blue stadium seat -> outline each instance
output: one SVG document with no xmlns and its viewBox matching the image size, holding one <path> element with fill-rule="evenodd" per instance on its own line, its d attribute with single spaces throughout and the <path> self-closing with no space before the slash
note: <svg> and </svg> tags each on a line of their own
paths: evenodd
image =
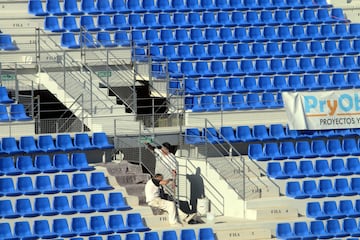
<svg viewBox="0 0 360 240">
<path fill-rule="evenodd" d="M 23 104 L 11 104 L 10 107 L 10 119 L 13 121 L 25 121 L 32 120 L 32 118 L 28 116 L 26 112 Z M 0 46 L 1 44 L 1 38 L 0 40 Z"/>
<path fill-rule="evenodd" d="M 228 126 L 222 126 L 224 127 L 220 127 L 220 132 L 223 138 L 228 141 L 231 142 L 237 142 L 238 140 L 235 136 L 234 129 L 232 127 Z"/>
<path fill-rule="evenodd" d="M 55 196 L 53 200 L 53 209 L 57 212 L 62 215 L 71 215 L 77 213 L 77 211 L 71 207 L 70 206 L 67 196 Z M 56 176 L 60 176 L 58 175 L 55 176 L 55 182 L 56 180 Z M 67 175 L 63 175 L 66 176 L 67 178 Z M 62 192 L 64 192 L 63 190 Z"/>
<path fill-rule="evenodd" d="M 139 234 L 140 233 L 129 233 L 127 234 L 126 235 L 125 240 L 141 240 L 141 238 Z"/>
<path fill-rule="evenodd" d="M 326 193 L 328 192 L 320 188 L 322 187 L 320 187 L 318 188 L 315 180 L 306 180 L 302 182 L 303 186 L 302 187 L 305 194 L 309 195 L 310 198 L 322 198 L 327 196 Z M 329 191 L 330 193 L 330 190 Z"/>
<path fill-rule="evenodd" d="M 174 230 L 165 230 L 167 231 L 163 231 L 162 234 L 162 239 L 165 240 L 176 240 L 178 239 L 177 234 L 178 233 Z"/>
<path fill-rule="evenodd" d="M 269 137 L 279 140 L 288 139 L 290 138 L 285 134 L 284 126 L 281 124 L 271 124 L 269 127 Z"/>
<path fill-rule="evenodd" d="M 317 159 L 315 163 L 315 167 L 316 171 L 320 173 L 324 176 L 335 176 L 338 174 L 335 172 L 333 172 L 329 165 L 327 160 L 325 159 Z"/>
<path fill-rule="evenodd" d="M 80 236 L 91 236 L 96 234 L 95 232 L 90 229 L 89 228 L 86 220 L 85 217 L 74 217 L 76 218 L 72 218 L 71 228 L 73 232 Z"/>
<path fill-rule="evenodd" d="M 283 239 L 296 239 L 295 236 L 295 235 L 292 231 L 290 223 L 278 223 L 276 227 L 276 238 Z"/>
<path fill-rule="evenodd" d="M 219 39 L 215 39 L 211 41 L 214 43 L 238 43 L 238 32 L 236 35 L 236 30 L 234 31 L 233 32 L 231 28 L 220 28 L 219 33 Z M 243 35 L 242 37 L 244 37 Z"/>
<path fill-rule="evenodd" d="M 355 210 L 352 200 L 340 200 L 338 210 L 339 208 L 340 213 L 346 215 L 346 217 L 354 218 L 359 217 L 360 213 Z"/>
<path fill-rule="evenodd" d="M 145 232 L 144 235 L 144 240 L 160 240 L 160 238 L 158 232 L 154 232 L 156 231 L 152 232 Z"/>
<path fill-rule="evenodd" d="M 280 152 L 281 152 L 283 156 L 287 156 L 287 158 L 292 159 L 297 159 L 302 158 L 302 155 L 298 153 L 295 149 L 293 142 L 281 142 L 280 145 Z"/>
<path fill-rule="evenodd" d="M 11 157 L 3 157 L 1 158 L 0 159 L 0 169 L 1 175 L 4 175 L 13 176 L 22 174 L 23 172 L 16 167 L 15 167 L 14 163 L 14 159 Z"/>
<path fill-rule="evenodd" d="M 282 91 L 291 90 L 291 89 L 288 85 L 288 83 L 285 77 L 283 76 L 282 76 L 276 75 L 278 76 L 274 76 L 273 81 L 274 88 L 280 90 L 278 91 Z"/>
<path fill-rule="evenodd" d="M 131 46 L 130 45 L 130 41 L 128 35 L 126 31 L 116 31 L 114 37 L 115 43 L 120 46 L 127 47 Z"/>
<path fill-rule="evenodd" d="M 278 25 L 279 23 L 274 20 L 272 13 L 272 11 L 269 11 L 269 9 L 265 10 L 260 12 L 260 17 L 261 25 Z"/>
<path fill-rule="evenodd" d="M 352 196 L 357 194 L 358 193 L 354 191 L 349 187 L 348 180 L 345 178 L 338 178 L 334 180 L 336 181 L 335 182 L 334 186 L 336 191 L 340 193 L 344 196 Z M 334 168 L 333 170 L 335 170 Z"/>
<path fill-rule="evenodd" d="M 30 225 L 28 221 L 19 221 L 14 223 L 14 236 L 18 237 L 15 239 L 28 239 L 26 240 L 38 239 L 38 236 L 35 236 L 33 232 L 31 230 Z"/>
<path fill-rule="evenodd" d="M 110 192 L 108 198 L 108 206 L 114 209 L 119 211 L 123 211 L 132 209 L 125 201 L 125 200 L 122 193 L 120 192 Z"/>
<path fill-rule="evenodd" d="M 23 217 L 36 217 L 40 215 L 40 213 L 36 211 L 34 211 L 31 205 L 31 203 L 29 199 L 23 198 L 21 199 L 16 199 L 16 203 L 15 208 L 16 213 Z M 5 208 L 0 208 L 3 209 Z"/>
<path fill-rule="evenodd" d="M 269 134 L 267 127 L 264 125 L 254 125 L 252 128 L 252 136 L 256 139 L 260 140 L 261 141 L 274 139 L 270 137 Z"/>
<path fill-rule="evenodd" d="M 252 108 L 246 103 L 245 104 L 244 98 L 242 94 L 233 94 L 231 100 L 232 105 L 238 109 L 236 110 L 248 110 Z"/>
<path fill-rule="evenodd" d="M 87 32 L 86 32 L 79 35 L 79 40 L 80 46 L 82 46 L 88 48 L 97 48 L 101 46 L 93 37 L 91 33 Z"/>
<path fill-rule="evenodd" d="M 230 98 L 226 95 L 219 95 L 217 96 L 216 97 L 216 105 L 223 111 L 232 111 L 238 109 L 234 106 L 233 106 L 229 99 Z"/>
<path fill-rule="evenodd" d="M 37 197 L 36 199 L 35 197 L 34 209 L 37 213 L 38 211 L 40 215 L 45 216 L 51 216 L 56 215 L 59 213 L 53 209 L 52 208 L 50 204 L 49 198 L 47 197 Z"/>
<path fill-rule="evenodd" d="M 202 15 L 202 22 L 204 23 L 205 27 L 212 28 L 217 28 L 222 26 L 222 24 L 218 22 L 215 18 L 215 14 L 212 12 L 203 12 Z"/>
<path fill-rule="evenodd" d="M 112 3 L 111 5 L 112 9 L 114 9 L 118 13 L 122 14 L 126 14 L 131 12 L 132 11 L 128 9 L 124 1 L 120 0 L 122 1 L 114 1 L 110 2 Z"/>
<path fill-rule="evenodd" d="M 90 176 L 90 181 L 91 185 L 97 189 L 98 190 L 109 190 L 113 189 L 113 187 L 107 183 L 106 177 L 105 176 L 103 172 L 92 172 Z"/>
<path fill-rule="evenodd" d="M 294 161 L 286 161 L 285 163 L 284 161 L 283 170 L 285 175 L 291 178 L 302 178 L 306 177 L 298 168 L 297 163 Z"/>
<path fill-rule="evenodd" d="M 85 153 L 73 153 L 71 156 L 71 165 L 77 169 L 81 171 L 91 171 L 95 169 L 93 166 L 89 166 L 86 155 Z"/>
<path fill-rule="evenodd" d="M 100 11 L 104 14 L 114 14 L 118 12 L 114 9 L 112 7 L 110 4 L 109 0 L 99 0 L 97 1 L 96 2 L 96 6 L 99 11 Z"/>
<path fill-rule="evenodd" d="M 269 157 L 273 160 L 282 160 L 286 158 L 286 156 L 283 156 L 280 152 L 278 146 L 278 144 L 274 142 L 269 142 L 271 143 L 265 143 L 264 146 L 263 152 L 265 156 Z"/>
<path fill-rule="evenodd" d="M 244 18 L 244 16 L 242 12 L 238 11 L 235 11 L 231 13 L 231 21 L 237 26 L 249 26 L 249 25 Z"/>
<path fill-rule="evenodd" d="M 267 175 L 272 178 L 279 179 L 287 179 L 289 176 L 285 174 L 285 173 L 282 168 L 280 164 L 280 162 L 276 161 L 272 162 L 269 162 L 267 166 Z"/>
<path fill-rule="evenodd" d="M 312 218 L 313 218 L 317 220 L 321 220 L 328 219 L 331 217 L 325 213 L 321 207 L 319 202 L 308 202 L 306 208 L 306 216 Z"/>
<path fill-rule="evenodd" d="M 190 10 L 191 9 L 188 9 L 185 5 L 183 0 L 172 0 L 171 3 L 171 7 L 177 11 L 182 12 L 186 12 Z"/>
<path fill-rule="evenodd" d="M 148 12 L 153 13 L 157 13 L 162 11 L 164 9 L 158 8 L 159 7 L 155 4 L 154 0 L 149 0 L 151 1 L 142 1 L 142 7 Z"/>
<path fill-rule="evenodd" d="M 95 15 L 101 14 L 101 11 L 97 9 L 96 5 L 95 7 L 95 2 L 90 0 L 81 0 L 81 11 L 82 11 L 88 14 Z"/>
<path fill-rule="evenodd" d="M 34 137 L 32 136 L 21 136 L 19 142 L 19 150 L 24 152 L 27 153 L 36 153 L 41 152 L 40 149 L 37 148 Z"/>
<path fill-rule="evenodd" d="M 141 217 L 140 213 L 129 213 L 127 214 L 126 225 L 132 229 L 136 232 L 141 232 L 148 231 L 151 229 L 144 225 L 144 224 L 142 220 L 142 215 Z"/>
<path fill-rule="evenodd" d="M 199 240 L 215 240 L 215 236 L 212 228 L 200 228 L 198 232 L 198 236 Z"/>
<path fill-rule="evenodd" d="M 338 209 L 337 205 L 335 201 L 325 201 L 323 204 L 323 208 L 325 216 L 328 216 L 328 218 L 343 218 L 346 216 L 341 214 Z"/>
<path fill-rule="evenodd" d="M 90 213 L 95 212 L 95 209 L 89 207 L 87 199 L 85 195 L 73 195 L 72 198 L 72 208 L 78 212 L 81 213 Z"/>
<path fill-rule="evenodd" d="M 158 8 L 165 12 L 174 12 L 177 10 L 173 8 L 170 5 L 169 1 L 167 0 L 157 0 L 156 4 L 157 8 Z"/>
<path fill-rule="evenodd" d="M 248 148 L 248 155 L 250 158 L 251 159 L 261 161 L 266 161 L 271 159 L 272 158 L 264 154 L 262 145 L 260 144 L 250 144 Z"/>
<path fill-rule="evenodd" d="M 349 157 L 348 159 L 347 157 L 346 163 L 346 167 L 347 169 L 355 174 L 358 174 L 360 171 L 360 163 L 358 158 L 356 157 Z"/>
<path fill-rule="evenodd" d="M 198 128 L 187 128 L 185 134 L 185 143 L 188 144 L 198 144 L 203 142 L 201 138 L 201 134 Z"/>
<path fill-rule="evenodd" d="M 240 56 L 235 49 L 234 44 L 224 44 L 222 47 L 222 52 L 224 56 L 226 56 L 231 59 L 238 59 L 243 57 L 244 56 Z"/>
<path fill-rule="evenodd" d="M 98 42 L 104 47 L 109 48 L 116 47 L 119 45 L 112 40 L 109 32 L 98 32 L 97 35 L 97 42 Z"/>
<path fill-rule="evenodd" d="M 53 233 L 50 227 L 48 220 L 35 220 L 34 223 L 33 230 L 34 228 L 33 234 L 38 237 L 44 239 L 50 239 L 57 238 L 58 236 L 57 234 Z"/>
<path fill-rule="evenodd" d="M 0 121 L 3 122 L 8 122 L 10 121 L 9 116 L 8 114 L 6 105 L 0 105 Z"/>
<path fill-rule="evenodd" d="M 296 238 L 306 239 L 310 239 L 314 238 L 313 234 L 309 230 L 307 222 L 295 222 L 293 226 L 293 231 L 296 236 Z"/>
<path fill-rule="evenodd" d="M 236 137 L 239 141 L 246 142 L 256 140 L 252 135 L 251 128 L 250 130 L 249 126 L 238 126 L 236 129 Z"/>
<path fill-rule="evenodd" d="M 311 142 L 311 147 L 312 151 L 320 157 L 329 157 L 334 155 L 328 151 L 326 148 L 325 141 L 321 140 L 315 140 Z"/>
<path fill-rule="evenodd" d="M 206 11 L 217 11 L 220 9 L 215 5 L 214 1 L 210 0 L 202 0 L 200 1 L 199 10 Z"/>
<path fill-rule="evenodd" d="M 46 16 L 45 18 L 44 25 L 44 29 L 48 31 L 55 32 L 64 32 L 65 30 L 64 28 L 60 27 L 58 19 L 56 16 Z"/>
<path fill-rule="evenodd" d="M 203 128 L 202 135 L 203 136 L 205 141 L 212 143 L 217 143 L 221 141 L 221 139 L 218 134 L 217 130 L 214 128 L 211 127 L 207 128 Z"/>
<path fill-rule="evenodd" d="M 106 31 L 113 31 L 118 30 L 118 27 L 114 24 L 113 24 L 112 20 L 109 15 L 99 15 L 97 21 L 97 26 L 98 26 L 102 29 Z"/>
<path fill-rule="evenodd" d="M 91 150 L 96 149 L 96 147 L 92 145 L 88 134 L 86 133 L 76 133 L 74 137 L 74 146 L 79 149 L 82 150 Z"/>
<path fill-rule="evenodd" d="M 84 13 L 84 12 L 79 10 L 77 3 L 77 1 L 73 0 L 64 0 L 64 10 L 67 14 L 76 15 L 83 15 Z"/>
<path fill-rule="evenodd" d="M 317 171 L 314 167 L 312 161 L 308 160 L 302 160 L 301 162 L 300 160 L 299 168 L 300 172 L 304 174 L 305 176 L 310 177 L 321 177 L 322 175 L 321 173 L 317 172 Z"/>
<path fill-rule="evenodd" d="M 34 166 L 38 169 L 43 173 L 53 173 L 60 172 L 58 171 L 60 170 L 53 166 L 49 155 L 38 155 L 35 157 Z"/>
<path fill-rule="evenodd" d="M 18 170 L 19 171 L 25 174 L 36 174 L 40 173 L 40 170 L 33 166 L 32 158 L 29 156 L 18 156 L 16 159 L 16 167 Z"/>
<path fill-rule="evenodd" d="M 66 33 L 62 33 L 61 38 L 61 46 L 66 48 L 77 49 L 75 48 L 80 48 L 80 44 L 76 41 L 75 36 L 72 32 L 64 32 Z"/>
<path fill-rule="evenodd" d="M 231 93 L 234 91 L 230 88 L 229 88 L 227 83 L 225 79 L 226 78 L 214 78 L 213 86 L 214 86 L 215 91 L 216 91 L 223 94 Z"/>
<path fill-rule="evenodd" d="M 49 175 L 37 175 L 35 181 L 36 190 L 37 190 L 44 194 L 55 194 L 60 192 L 60 190 L 54 187 L 50 179 Z"/>
<path fill-rule="evenodd" d="M 334 28 L 334 32 L 336 36 L 337 39 L 341 38 L 348 39 L 353 37 L 350 35 L 349 34 L 348 28 L 346 24 L 336 24 Z"/>
<path fill-rule="evenodd" d="M 249 106 L 253 109 L 262 109 L 266 108 L 265 104 L 264 106 L 260 99 L 259 95 L 256 93 L 248 93 L 246 96 L 246 101 L 248 105 Z"/>
<path fill-rule="evenodd" d="M 330 153 L 331 153 L 335 156 L 344 156 L 349 155 L 349 153 L 344 151 L 342 148 L 340 140 L 336 139 L 329 139 L 327 142 L 327 148 Z"/>
<path fill-rule="evenodd" d="M 360 229 L 358 227 L 356 220 L 353 218 L 346 218 L 348 219 L 344 219 L 343 223 L 343 227 L 344 231 L 348 233 L 353 237 L 360 237 Z M 355 238 L 347 238 L 350 239 L 357 239 Z"/>
<path fill-rule="evenodd" d="M 57 16 L 62 16 L 68 14 L 60 8 L 60 5 L 59 0 L 47 0 L 46 3 L 46 11 L 51 14 Z"/>
<path fill-rule="evenodd" d="M 28 3 L 28 12 L 36 16 L 45 16 L 49 15 L 49 13 L 43 9 L 42 2 L 39 0 L 30 0 Z"/>
<path fill-rule="evenodd" d="M 333 158 L 331 161 L 331 169 L 335 172 L 336 172 L 340 175 L 345 176 L 353 174 L 350 170 L 346 168 L 344 161 L 342 158 Z"/>
<path fill-rule="evenodd" d="M 358 195 L 360 191 L 360 189 L 358 184 L 360 184 L 360 178 L 358 178 L 354 177 L 356 178 L 351 178 L 350 186 L 353 191 L 357 192 Z"/>
<path fill-rule="evenodd" d="M 70 237 L 75 237 L 76 235 L 76 233 L 71 230 L 66 219 L 64 218 L 60 218 L 58 219 L 54 219 L 53 222 L 52 227 L 53 225 L 53 232 L 59 236 L 60 237 L 65 237 L 63 238 Z"/>
<path fill-rule="evenodd" d="M 180 233 L 180 239 L 183 240 L 197 240 L 196 236 L 195 231 L 194 229 L 182 229 Z"/>
<path fill-rule="evenodd" d="M 91 216 L 90 219 L 90 229 L 94 231 L 96 234 L 101 235 L 106 235 L 111 234 L 114 232 L 109 228 L 107 227 L 103 216 Z M 102 239 L 101 236 L 100 238 Z"/>
<path fill-rule="evenodd" d="M 342 142 L 342 148 L 344 151 L 345 152 L 351 155 L 356 155 L 357 157 L 360 153 L 355 139 L 353 138 L 344 138 Z"/>
<path fill-rule="evenodd" d="M 341 195 L 341 193 L 337 192 L 333 185 L 332 181 L 329 179 L 320 179 L 318 184 L 319 188 L 319 192 L 323 194 L 327 197 L 336 197 Z"/>
<path fill-rule="evenodd" d="M 64 151 L 73 151 L 78 149 L 75 147 L 74 146 L 70 135 L 68 134 L 58 134 L 56 137 L 56 148 L 61 150 Z"/>
<path fill-rule="evenodd" d="M 36 190 L 33 186 L 33 183 L 31 177 L 27 176 L 23 177 L 19 177 L 17 180 L 17 191 L 19 194 L 30 195 L 37 195 L 41 193 L 37 188 Z"/>
<path fill-rule="evenodd" d="M 96 190 L 96 188 L 90 185 L 89 185 L 86 174 L 82 173 L 77 173 L 72 175 L 72 186 L 80 191 L 89 192 L 87 191 L 92 191 Z"/>
<path fill-rule="evenodd" d="M 80 32 L 80 28 L 77 23 L 76 20 L 75 16 L 64 16 L 63 19 L 63 28 L 68 31 L 73 32 Z M 61 35 L 63 36 L 70 35 L 65 33 Z M 74 41 L 75 41 L 75 37 L 74 37 Z M 72 36 L 75 36 L 73 35 L 72 33 Z M 68 41 L 70 41 L 69 39 Z"/>
<path fill-rule="evenodd" d="M 91 194 L 90 197 L 90 207 L 99 212 L 107 212 L 112 211 L 115 209 L 107 205 L 107 204 L 105 200 L 104 194 L 102 193 L 97 193 L 95 194 Z"/>
<path fill-rule="evenodd" d="M 296 144 L 296 152 L 301 156 L 309 158 L 314 158 L 318 156 L 318 154 L 314 153 L 311 148 L 309 142 L 303 141 L 297 141 Z"/>
<path fill-rule="evenodd" d="M 62 172 L 72 172 L 77 170 L 76 168 L 71 165 L 69 160 L 67 154 L 55 154 L 53 157 L 53 166 L 57 169 Z"/>
<path fill-rule="evenodd" d="M 335 219 L 329 219 L 331 220 L 327 220 L 326 225 L 326 229 L 328 233 L 333 235 L 334 237 L 339 238 L 346 237 L 350 235 L 350 234 L 345 232 L 340 225 L 339 220 Z"/>
<path fill-rule="evenodd" d="M 64 174 L 56 174 L 54 178 L 54 187 L 60 191 L 60 192 L 65 193 L 70 193 L 78 191 L 78 189 L 72 187 L 69 180 L 68 175 Z"/>
<path fill-rule="evenodd" d="M 240 78 L 236 77 L 232 77 L 228 79 L 228 85 L 230 90 L 231 88 L 231 92 L 242 93 L 240 92 L 245 92 L 248 90 L 246 89 L 242 86 L 241 80 L 240 82 Z"/>
<path fill-rule="evenodd" d="M 124 224 L 123 218 L 121 214 L 115 214 L 113 215 L 109 215 L 108 223 L 109 229 L 110 229 L 114 232 L 119 233 L 127 233 L 132 231 L 132 229 Z"/>
<path fill-rule="evenodd" d="M 21 215 L 13 210 L 13 208 L 11 200 L 7 199 L 3 200 L 0 200 L 0 217 L 7 219 L 20 218 L 21 216 Z"/>
</svg>

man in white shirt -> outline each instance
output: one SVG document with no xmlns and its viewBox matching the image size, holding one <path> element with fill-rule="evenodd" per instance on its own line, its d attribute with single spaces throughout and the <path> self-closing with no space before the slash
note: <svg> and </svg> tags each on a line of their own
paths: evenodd
<svg viewBox="0 0 360 240">
<path fill-rule="evenodd" d="M 157 173 L 154 177 L 147 182 L 145 186 L 145 191 L 146 201 L 149 206 L 158 208 L 163 210 L 168 213 L 169 223 L 172 225 L 180 225 L 177 218 L 176 214 L 177 210 L 176 207 L 175 202 L 163 199 L 160 196 L 160 190 L 161 186 L 165 186 L 173 180 L 171 179 L 164 179 L 162 174 Z M 191 214 L 187 215 L 179 209 L 178 210 L 179 217 L 181 221 L 187 223 L 194 218 L 196 214 Z"/>
</svg>

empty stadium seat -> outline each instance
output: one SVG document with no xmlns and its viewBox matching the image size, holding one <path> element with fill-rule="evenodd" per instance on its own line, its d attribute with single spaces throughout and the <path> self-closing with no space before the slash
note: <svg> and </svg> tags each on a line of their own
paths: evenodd
<svg viewBox="0 0 360 240">
<path fill-rule="evenodd" d="M 125 226 L 123 218 L 121 214 L 116 214 L 112 215 L 109 215 L 108 222 L 109 229 L 113 229 L 111 230 L 117 233 L 127 233 L 132 231 L 132 228 L 128 227 L 130 226 Z"/>
<path fill-rule="evenodd" d="M 35 236 L 30 227 L 30 225 L 28 221 L 19 221 L 14 223 L 14 234 L 17 238 L 24 239 L 35 239 L 39 237 Z"/>
<path fill-rule="evenodd" d="M 54 178 L 54 187 L 60 191 L 60 192 L 65 193 L 70 193 L 78 191 L 78 189 L 72 187 L 69 180 L 68 175 L 64 174 L 56 174 Z"/>
<path fill-rule="evenodd" d="M 88 165 L 88 163 L 87 158 L 85 153 L 73 153 L 71 156 L 71 165 L 77 169 L 81 171 L 90 171 L 94 170 L 94 167 Z"/>
<path fill-rule="evenodd" d="M 87 199 L 85 195 L 73 195 L 72 198 L 72 208 L 78 212 L 81 213 L 90 213 L 95 212 L 95 209 L 94 209 L 90 207 L 89 206 Z"/>
<path fill-rule="evenodd" d="M 310 195 L 306 193 L 301 189 L 300 184 L 299 182 L 295 182 L 291 181 L 292 182 L 287 182 L 286 187 L 286 196 L 288 196 L 292 198 L 298 199 L 302 199 L 310 197 Z"/>
<path fill-rule="evenodd" d="M 19 177 L 17 180 L 17 192 L 15 192 L 15 194 L 20 195 L 20 194 L 29 195 L 37 195 L 41 193 L 41 191 L 35 188 L 34 189 L 33 183 L 31 177 L 27 176 L 23 177 Z"/>
<path fill-rule="evenodd" d="M 45 239 L 52 239 L 58 237 L 58 235 L 52 232 L 50 228 L 50 226 L 48 220 L 35 220 L 34 223 L 33 230 L 34 228 L 33 234 L 37 237 Z"/>
<path fill-rule="evenodd" d="M 37 197 L 36 199 L 35 197 L 34 209 L 35 211 L 40 213 L 40 215 L 47 216 L 51 216 L 56 215 L 59 213 L 52 208 L 48 197 Z"/>
<path fill-rule="evenodd" d="M 64 11 L 68 13 L 68 14 L 75 15 L 82 15 L 85 13 L 81 11 L 80 11 L 78 7 L 77 2 L 76 0 L 64 0 Z"/>
<path fill-rule="evenodd" d="M 188 144 L 198 144 L 203 142 L 202 137 L 201 139 L 201 134 L 198 128 L 187 128 L 185 132 L 185 143 Z"/>
<path fill-rule="evenodd" d="M 51 181 L 49 176 L 47 175 L 38 175 L 37 177 L 36 175 L 35 185 L 37 190 L 44 194 L 55 194 L 60 192 L 60 190 L 54 187 Z"/>
<path fill-rule="evenodd" d="M 95 7 L 95 3 L 94 1 L 86 0 L 81 0 L 81 10 L 86 13 L 89 14 L 94 15 L 101 14 L 101 11 L 97 9 L 96 5 Z"/>
<path fill-rule="evenodd" d="M 76 218 L 72 218 L 71 228 L 77 235 L 82 236 L 91 236 L 96 234 L 95 232 L 90 229 L 89 228 L 86 220 L 85 217 L 74 217 Z"/>
<path fill-rule="evenodd" d="M 76 235 L 76 233 L 71 230 L 70 229 L 68 222 L 65 218 L 57 218 L 59 219 L 54 219 L 53 222 L 52 227 L 53 225 L 53 232 L 59 236 L 60 237 L 75 237 Z"/>
<path fill-rule="evenodd" d="M 36 16 L 46 16 L 50 14 L 44 10 L 42 4 L 43 3 L 39 0 L 32 0 L 28 2 L 28 12 Z"/>
<path fill-rule="evenodd" d="M 95 193 L 97 194 L 91 194 L 90 197 L 90 207 L 99 212 L 107 212 L 115 210 L 112 207 L 108 206 L 105 200 L 104 194 L 100 193 Z"/>
<path fill-rule="evenodd" d="M 103 216 L 91 216 L 90 219 L 90 229 L 94 231 L 96 234 L 105 235 L 112 234 L 113 232 L 110 228 L 109 230 L 106 224 Z"/>
<path fill-rule="evenodd" d="M 34 165 L 35 167 L 44 173 L 55 173 L 59 171 L 59 170 L 52 165 L 52 162 L 49 155 L 37 155 L 35 158 Z"/>
<path fill-rule="evenodd" d="M 0 200 L 0 216 L 3 218 L 8 219 L 19 218 L 21 216 L 20 214 L 15 212 L 13 208 L 11 200 Z"/>
<path fill-rule="evenodd" d="M 87 176 L 83 173 L 75 173 L 77 174 L 73 174 L 72 179 L 72 183 L 73 187 L 77 188 L 79 191 L 83 191 L 87 192 L 88 191 L 94 191 L 96 188 L 88 184 Z"/>
<path fill-rule="evenodd" d="M 132 229 L 136 232 L 141 232 L 148 231 L 151 229 L 144 225 L 142 218 L 140 214 L 138 213 L 129 213 L 127 214 L 126 225 Z"/>
<path fill-rule="evenodd" d="M 46 3 L 46 11 L 50 14 L 57 16 L 62 16 L 67 14 L 66 12 L 61 9 L 60 5 L 59 0 L 47 0 Z"/>
<path fill-rule="evenodd" d="M 107 181 L 103 172 L 92 172 L 90 176 L 90 181 L 91 185 L 95 187 L 98 190 L 109 190 L 113 189 L 113 187 L 107 183 Z"/>
<path fill-rule="evenodd" d="M 21 216 L 24 217 L 35 217 L 40 215 L 40 213 L 36 211 L 33 210 L 31 203 L 29 199 L 17 199 L 16 202 L 15 208 L 17 213 Z"/>
<path fill-rule="evenodd" d="M 53 157 L 53 166 L 57 169 L 62 172 L 72 172 L 77 170 L 77 168 L 73 167 L 70 163 L 70 161 L 67 155 L 68 154 L 55 154 Z"/>
<path fill-rule="evenodd" d="M 276 237 L 280 239 L 286 239 L 295 238 L 295 234 L 292 231 L 290 223 L 278 223 L 276 229 Z"/>
<path fill-rule="evenodd" d="M 10 107 L 10 119 L 14 121 L 25 121 L 32 120 L 32 118 L 28 116 L 26 112 L 23 104 L 11 104 Z M 0 38 L 0 49 L 1 47 L 1 36 Z"/>
<path fill-rule="evenodd" d="M 14 159 L 11 157 L 3 157 L 1 158 L 0 159 L 0 169 L 1 175 L 10 175 L 8 176 L 18 175 L 22 174 L 22 171 L 16 168 L 14 163 Z"/>
<path fill-rule="evenodd" d="M 306 212 L 306 216 L 312 218 L 313 218 L 317 220 L 321 220 L 328 219 L 330 216 L 324 213 L 323 209 L 321 207 L 319 202 L 309 202 L 307 203 Z"/>
<path fill-rule="evenodd" d="M 267 156 L 263 153 L 263 149 L 261 144 L 250 144 L 248 148 L 248 155 L 251 159 L 256 160 L 262 161 L 266 161 L 271 159 L 271 157 Z"/>
</svg>

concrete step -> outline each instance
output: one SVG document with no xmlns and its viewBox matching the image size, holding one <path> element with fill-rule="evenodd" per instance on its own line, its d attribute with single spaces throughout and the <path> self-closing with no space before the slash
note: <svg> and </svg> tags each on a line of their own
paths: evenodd
<svg viewBox="0 0 360 240">
<path fill-rule="evenodd" d="M 253 220 L 268 220 L 275 219 L 279 220 L 283 219 L 285 220 L 291 218 L 297 218 L 299 215 L 298 210 L 296 207 L 286 206 L 280 206 L 280 205 L 276 207 L 260 208 L 252 209 L 247 209 L 246 214 L 247 218 Z"/>
<path fill-rule="evenodd" d="M 271 239 L 271 231 L 268 229 L 256 229 L 258 228 L 254 229 L 249 228 L 251 229 L 237 229 L 221 230 L 217 230 L 216 233 L 217 239 L 236 240 L 248 240 Z"/>
</svg>

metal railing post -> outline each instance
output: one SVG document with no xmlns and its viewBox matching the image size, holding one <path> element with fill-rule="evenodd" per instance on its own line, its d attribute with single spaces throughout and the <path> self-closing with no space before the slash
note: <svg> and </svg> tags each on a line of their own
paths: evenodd
<svg viewBox="0 0 360 240">
<path fill-rule="evenodd" d="M 15 98 L 18 103 L 19 101 L 19 84 L 17 74 L 17 63 L 15 63 L 14 65 L 15 67 L 15 71 L 14 69 L 15 73 Z"/>
</svg>

